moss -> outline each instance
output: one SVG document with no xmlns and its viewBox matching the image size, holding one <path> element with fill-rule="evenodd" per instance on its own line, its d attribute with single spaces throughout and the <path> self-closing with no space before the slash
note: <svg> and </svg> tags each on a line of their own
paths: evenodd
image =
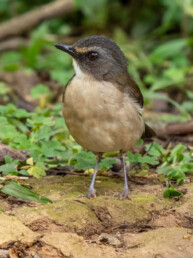
<svg viewBox="0 0 193 258">
<path fill-rule="evenodd" d="M 146 192 L 132 193 L 132 201 L 128 200 L 121 201 L 113 197 L 113 193 L 122 191 L 123 185 L 123 181 L 117 178 L 97 177 L 96 184 L 97 198 L 93 199 L 81 198 L 77 197 L 82 193 L 86 193 L 90 183 L 90 177 L 72 176 L 65 176 L 63 177 L 54 176 L 50 177 L 46 177 L 40 180 L 32 179 L 30 183 L 34 185 L 33 189 L 43 195 L 53 200 L 53 204 L 39 205 L 36 207 L 26 207 L 15 209 L 16 216 L 27 224 L 37 219 L 47 216 L 65 225 L 70 229 L 82 229 L 89 224 L 91 225 L 100 223 L 106 220 L 115 225 L 122 223 L 135 223 L 149 219 L 152 210 L 168 209 L 176 205 L 175 201 L 162 198 L 162 192 L 157 193 L 158 187 L 156 186 L 151 186 L 154 188 L 148 188 L 150 192 L 155 192 L 155 194 Z M 97 208 L 99 213 L 97 215 Z"/>
<path fill-rule="evenodd" d="M 133 201 L 134 201 L 140 204 L 146 204 L 152 202 L 156 199 L 155 195 L 151 195 L 147 194 L 145 195 L 133 195 L 132 197 Z"/>
<path fill-rule="evenodd" d="M 65 196 L 65 198 L 75 196 L 80 194 L 87 193 L 91 180 L 91 176 L 74 176 L 68 175 L 63 177 L 59 176 L 53 176 L 45 177 L 41 179 L 34 179 L 34 178 L 29 180 L 30 185 L 33 185 L 33 190 L 38 192 L 40 194 L 52 199 L 54 196 L 58 197 L 53 200 L 59 199 L 57 198 L 61 196 Z M 120 191 L 123 187 L 123 180 L 117 179 L 119 178 L 115 179 L 100 176 L 96 178 L 95 187 L 98 194 L 102 194 L 102 195 L 106 193 L 112 194 L 113 192 Z"/>
</svg>

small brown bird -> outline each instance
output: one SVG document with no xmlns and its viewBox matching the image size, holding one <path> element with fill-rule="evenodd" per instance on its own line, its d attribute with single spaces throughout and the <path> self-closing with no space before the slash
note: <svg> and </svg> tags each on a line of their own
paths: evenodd
<svg viewBox="0 0 193 258">
<path fill-rule="evenodd" d="M 96 196 L 94 185 L 99 163 L 103 153 L 114 151 L 120 151 L 122 161 L 124 170 L 124 179 L 125 183 L 123 193 L 120 197 L 122 199 L 130 198 L 127 179 L 127 175 L 125 161 L 125 153 L 132 150 L 136 143 L 144 133 L 149 136 L 154 133 L 144 122 L 141 113 L 143 106 L 143 97 L 137 85 L 131 78 L 127 70 L 127 61 L 124 55 L 116 43 L 104 36 L 91 36 L 79 40 L 72 46 L 60 44 L 55 44 L 55 47 L 66 52 L 72 56 L 75 73 L 66 86 L 63 98 L 63 115 L 67 126 L 71 134 L 78 144 L 91 151 L 97 154 L 98 158 L 89 190 L 88 191 L 87 197 L 91 198 Z"/>
</svg>

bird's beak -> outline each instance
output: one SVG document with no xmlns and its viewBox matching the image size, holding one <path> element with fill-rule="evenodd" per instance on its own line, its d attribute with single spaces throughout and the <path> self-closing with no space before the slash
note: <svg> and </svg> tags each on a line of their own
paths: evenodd
<svg viewBox="0 0 193 258">
<path fill-rule="evenodd" d="M 59 49 L 63 51 L 68 53 L 69 54 L 73 57 L 77 56 L 76 55 L 76 53 L 73 49 L 71 45 L 56 44 L 54 46 Z"/>
</svg>

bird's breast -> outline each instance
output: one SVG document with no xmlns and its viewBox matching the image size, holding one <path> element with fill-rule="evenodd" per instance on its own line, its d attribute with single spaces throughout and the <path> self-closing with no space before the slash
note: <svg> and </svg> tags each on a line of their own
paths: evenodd
<svg viewBox="0 0 193 258">
<path fill-rule="evenodd" d="M 125 151 L 131 149 L 142 135 L 144 128 L 144 123 L 138 112 L 138 107 L 128 95 L 119 90 L 118 85 L 114 85 L 110 82 L 102 81 L 98 81 L 90 77 L 79 77 L 75 76 L 66 89 L 64 98 L 63 113 L 68 129 L 76 141 L 86 149 L 96 152 L 106 152 L 110 151 L 123 150 Z"/>
</svg>

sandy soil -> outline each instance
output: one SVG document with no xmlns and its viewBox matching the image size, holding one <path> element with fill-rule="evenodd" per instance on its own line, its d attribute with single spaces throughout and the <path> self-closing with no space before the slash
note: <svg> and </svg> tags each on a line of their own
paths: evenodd
<svg viewBox="0 0 193 258">
<path fill-rule="evenodd" d="M 123 184 L 122 180 L 118 178 L 97 177 L 96 187 L 98 195 L 94 200 L 79 197 L 81 194 L 86 192 L 90 182 L 90 177 L 74 176 L 68 176 L 49 176 L 40 180 L 32 179 L 29 180 L 34 190 L 51 199 L 53 204 L 40 205 L 24 201 L 11 197 L 0 196 L 0 207 L 6 211 L 0 213 L 0 257 L 9 257 L 13 258 L 22 257 L 44 258 L 55 257 L 72 257 L 77 258 L 90 257 L 94 258 L 103 257 L 125 257 L 132 258 L 136 257 L 153 258 L 184 257 L 189 258 L 193 258 L 193 183 L 187 183 L 181 189 L 185 194 L 183 198 L 165 199 L 162 196 L 164 187 L 161 183 L 149 180 L 147 184 L 141 185 L 131 183 L 131 189 L 132 201 L 128 200 L 122 201 L 116 199 L 113 194 L 122 190 Z"/>
</svg>

